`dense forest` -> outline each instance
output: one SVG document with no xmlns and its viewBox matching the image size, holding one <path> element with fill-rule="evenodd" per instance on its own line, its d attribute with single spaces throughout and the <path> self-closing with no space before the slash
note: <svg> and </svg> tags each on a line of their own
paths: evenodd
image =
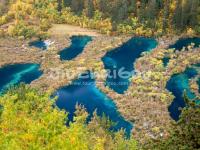
<svg viewBox="0 0 200 150">
<path fill-rule="evenodd" d="M 72 0 L 59 0 L 59 10 L 62 10 L 69 6 L 73 12 L 77 15 L 83 14 L 92 19 L 97 11 L 101 13 L 103 18 L 110 18 L 113 25 L 113 29 L 117 29 L 120 31 L 129 33 L 131 28 L 134 29 L 141 26 L 145 29 L 151 28 L 155 31 L 162 33 L 176 31 L 182 31 L 188 28 L 196 28 L 196 31 L 199 31 L 200 18 L 200 4 L 199 0 L 111 0 L 113 1 L 107 0 L 78 0 L 80 1 Z"/>
<path fill-rule="evenodd" d="M 66 120 L 67 113 L 58 109 L 54 104 L 54 100 L 49 100 L 49 93 L 42 93 L 37 90 L 21 84 L 20 87 L 10 89 L 7 94 L 0 98 L 0 150 L 11 149 L 48 149 L 52 150 L 57 149 L 63 149 L 70 150 L 74 149 L 81 150 L 87 150 L 91 149 L 98 150 L 126 150 L 149 149 L 164 150 L 168 149 L 173 150 L 179 149 L 188 150 L 195 150 L 200 147 L 199 134 L 200 130 L 198 122 L 200 121 L 200 109 L 193 103 L 188 103 L 188 106 L 183 111 L 180 121 L 176 124 L 174 124 L 171 130 L 171 135 L 166 139 L 159 139 L 148 141 L 144 145 L 140 145 L 132 138 L 125 138 L 123 130 L 116 132 L 111 132 L 109 128 L 114 124 L 105 117 L 101 118 L 94 113 L 94 116 L 89 123 L 86 123 L 86 119 L 88 114 L 83 107 L 77 106 L 76 116 L 74 118 L 74 122 L 70 122 L 68 127 L 66 126 L 67 118 Z M 189 101 L 186 95 L 185 97 L 186 101 Z"/>
<path fill-rule="evenodd" d="M 172 34 L 186 32 L 200 34 L 200 0 L 111 0 L 113 1 L 107 0 L 52 0 L 50 1 L 46 0 L 40 1 L 42 0 L 13 0 L 7 1 L 1 0 L 0 9 L 0 15 L 3 15 L 0 19 L 0 25 L 5 24 L 18 20 L 14 23 L 16 28 L 23 28 L 28 25 L 32 26 L 40 22 L 40 29 L 45 32 L 49 27 L 51 23 L 64 23 L 86 27 L 100 30 L 102 33 L 111 34 L 117 34 L 121 33 L 137 35 L 144 35 L 149 36 L 154 35 L 159 36 L 165 34 Z M 12 35 L 21 34 L 19 33 L 13 33 L 14 28 L 10 28 L 8 32 Z M 31 30 L 33 28 L 28 28 L 31 33 L 25 33 L 28 34 L 34 34 L 35 32 Z"/>
<path fill-rule="evenodd" d="M 92 120 L 86 125 L 86 121 L 88 114 L 82 107 L 77 106 L 76 117 L 74 118 L 74 122 L 71 122 L 68 127 L 66 126 L 67 118 L 67 112 L 61 111 L 56 107 L 52 107 L 54 104 L 54 100 L 49 100 L 49 94 L 47 93 L 42 94 L 38 91 L 30 88 L 22 84 L 19 88 L 14 88 L 8 92 L 4 97 L 0 97 L 0 104 L 1 108 L 0 115 L 0 150 L 9 149 L 13 150 L 16 149 L 52 149 L 50 150 L 59 149 L 63 149 L 70 150 L 75 149 L 79 150 L 83 149 L 85 150 L 89 149 L 100 150 L 106 148 L 111 150 L 117 147 L 120 149 L 129 149 L 133 150 L 136 149 L 136 141 L 132 139 L 124 139 L 124 132 L 122 131 L 115 133 L 110 132 L 109 127 L 113 124 L 105 118 L 99 118 L 95 113 Z"/>
</svg>

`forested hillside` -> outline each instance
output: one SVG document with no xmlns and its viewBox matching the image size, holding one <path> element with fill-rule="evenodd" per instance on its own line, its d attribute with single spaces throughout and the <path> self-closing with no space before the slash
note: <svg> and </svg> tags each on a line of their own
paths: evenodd
<svg viewBox="0 0 200 150">
<path fill-rule="evenodd" d="M 6 11 L 8 4 L 6 0 L 0 0 L 0 15 L 2 15 L 5 11 L 6 13 Z"/>
<path fill-rule="evenodd" d="M 90 18 L 94 17 L 96 10 L 102 13 L 103 18 L 111 18 L 114 27 L 121 31 L 125 30 L 129 30 L 126 32 L 131 32 L 129 28 L 133 29 L 141 26 L 144 28 L 150 28 L 156 31 L 163 32 L 173 32 L 173 30 L 177 31 L 181 31 L 191 27 L 196 29 L 198 31 L 200 30 L 198 25 L 200 24 L 200 0 L 78 0 L 80 1 L 74 0 L 59 0 L 59 8 L 60 10 L 66 7 L 70 7 L 73 12 L 78 15 L 83 14 Z"/>
<path fill-rule="evenodd" d="M 124 133 L 122 130 L 117 132 L 112 132 L 108 129 L 113 123 L 105 118 L 100 118 L 95 113 L 92 120 L 86 125 L 86 120 L 88 113 L 83 108 L 77 107 L 76 115 L 74 118 L 74 122 L 70 122 L 69 127 L 65 125 L 67 121 L 66 116 L 67 116 L 66 112 L 60 110 L 56 107 L 52 107 L 54 101 L 49 99 L 49 93 L 42 93 L 37 90 L 24 85 L 19 86 L 21 87 L 11 89 L 7 94 L 0 98 L 0 150 L 29 149 L 45 149 L 52 150 L 57 149 L 70 150 L 74 149 L 81 150 L 88 150 L 92 149 L 97 150 L 113 150 L 117 149 L 122 150 L 136 150 L 141 149 L 154 150 L 164 150 L 168 149 L 173 150 L 179 149 L 188 150 L 198 150 L 200 146 L 199 135 L 199 120 L 200 111 L 199 107 L 193 104 L 189 104 L 187 108 L 183 110 L 183 113 L 178 123 L 173 125 L 170 136 L 166 139 L 153 139 L 147 142 L 143 145 L 139 145 L 132 137 L 129 139 L 124 138 Z"/>
<path fill-rule="evenodd" d="M 88 114 L 85 110 L 80 107 L 78 107 L 75 118 L 73 123 L 71 122 L 69 126 L 66 126 L 67 119 L 66 118 L 67 114 L 63 111 L 61 111 L 56 107 L 52 107 L 54 101 L 49 99 L 49 94 L 47 93 L 42 94 L 38 91 L 23 85 L 19 87 L 21 88 L 13 89 L 4 96 L 0 98 L 0 150 L 15 150 L 13 149 L 21 150 L 38 149 L 36 150 L 44 149 L 53 150 L 57 149 L 66 150 L 70 150 L 74 149 L 81 150 L 81 149 L 86 150 L 92 149 L 97 150 L 101 150 L 105 149 L 111 150 L 117 147 L 123 150 L 125 149 L 136 150 L 136 141 L 132 139 L 125 139 L 122 131 L 115 133 L 110 132 L 109 129 L 111 122 L 105 119 L 107 118 L 102 119 L 94 115 L 94 118 L 86 125 L 86 119 Z"/>
<path fill-rule="evenodd" d="M 22 28 L 26 25 L 34 26 L 40 22 L 40 28 L 35 30 L 45 31 L 49 28 L 51 23 L 65 23 L 89 28 L 98 29 L 101 33 L 112 34 L 123 33 L 127 34 L 153 36 L 154 35 L 159 36 L 165 34 L 172 34 L 185 32 L 196 33 L 196 34 L 200 33 L 200 0 L 50 0 L 52 1 L 44 0 L 38 0 L 34 1 L 30 0 L 21 0 L 7 1 L 1 0 L 0 9 L 1 7 L 0 15 L 3 15 L 0 19 L 0 25 L 6 24 L 12 22 L 16 28 Z M 11 35 L 19 35 L 16 33 L 11 28 L 7 31 Z M 26 36 L 35 35 L 35 32 L 31 30 L 31 32 Z M 13 23 L 14 19 L 16 23 Z"/>
</svg>

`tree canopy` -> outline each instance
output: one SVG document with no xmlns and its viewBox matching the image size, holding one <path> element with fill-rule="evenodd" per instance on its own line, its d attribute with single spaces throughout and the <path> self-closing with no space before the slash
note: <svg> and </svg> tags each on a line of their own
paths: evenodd
<svg viewBox="0 0 200 150">
<path fill-rule="evenodd" d="M 137 149 L 136 141 L 131 138 L 127 140 L 124 136 L 123 131 L 112 133 L 109 129 L 110 125 L 110 121 L 104 118 L 101 118 L 94 114 L 93 118 L 87 125 L 86 120 L 88 113 L 82 108 L 77 106 L 76 116 L 73 123 L 72 121 L 67 127 L 66 125 L 67 117 L 67 113 L 58 109 L 54 104 L 55 100 L 49 99 L 50 95 L 47 93 L 43 93 L 24 85 L 22 85 L 18 88 L 13 88 L 9 92 L 2 97 L 0 97 L 0 139 L 0 149 L 4 150 L 9 149 L 25 149 L 53 149 L 63 149 L 70 150 L 75 149 L 80 150 L 84 149 L 85 150 L 89 149 L 100 150 L 107 149 L 132 150 Z"/>
<path fill-rule="evenodd" d="M 193 31 L 198 34 L 200 33 L 200 0 L 50 0 L 36 0 L 34 1 L 30 0 L 2 1 L 0 8 L 0 25 L 8 23 L 12 26 L 17 25 L 19 21 L 24 21 L 26 25 L 33 27 L 37 32 L 39 36 L 45 32 L 42 28 L 38 28 L 38 25 L 45 22 L 49 22 L 46 24 L 57 23 L 64 23 L 86 27 L 100 30 L 102 33 L 111 34 L 119 33 L 150 36 L 154 35 L 158 36 L 166 34 L 180 33 L 189 31 Z M 8 33 L 12 36 L 17 36 L 12 30 Z M 24 36 L 25 32 L 19 34 Z"/>
</svg>

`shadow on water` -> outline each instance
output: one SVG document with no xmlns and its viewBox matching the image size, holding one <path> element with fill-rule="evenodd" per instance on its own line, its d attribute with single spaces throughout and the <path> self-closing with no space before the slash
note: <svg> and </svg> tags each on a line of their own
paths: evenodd
<svg viewBox="0 0 200 150">
<path fill-rule="evenodd" d="M 129 80 L 132 76 L 134 72 L 134 62 L 141 56 L 142 52 L 149 51 L 156 47 L 157 43 L 155 39 L 149 38 L 137 37 L 130 39 L 130 40 L 119 47 L 114 49 L 106 54 L 102 59 L 103 60 L 105 69 L 109 70 L 106 85 L 115 91 L 120 94 L 122 94 L 128 89 L 130 82 Z M 130 75 L 126 76 L 125 74 L 127 73 Z M 123 72 L 124 74 L 125 76 L 123 76 Z"/>
<path fill-rule="evenodd" d="M 126 132 L 129 136 L 132 129 L 132 125 L 123 118 L 117 110 L 117 108 L 114 102 L 103 93 L 96 87 L 96 84 L 94 79 L 92 73 L 88 71 L 88 72 L 82 74 L 77 80 L 73 81 L 71 85 L 60 88 L 55 94 L 58 98 L 57 103 L 56 101 L 57 106 L 61 109 L 64 109 L 69 112 L 69 120 L 72 121 L 73 119 L 76 104 L 83 105 L 89 113 L 89 117 L 90 119 L 92 115 L 95 110 L 97 110 L 97 115 L 102 116 L 104 113 L 108 118 L 109 116 L 110 120 L 118 123 L 112 128 L 115 132 L 116 131 L 122 128 L 123 128 L 127 131 Z"/>
<path fill-rule="evenodd" d="M 78 55 L 82 53 L 86 45 L 91 41 L 92 41 L 92 37 L 88 36 L 72 36 L 71 38 L 71 42 L 72 42 L 71 46 L 64 49 L 59 53 L 60 55 L 61 60 L 71 60 L 78 56 Z"/>
<path fill-rule="evenodd" d="M 42 75 L 42 72 L 39 70 L 40 66 L 41 65 L 35 64 L 16 64 L 12 65 L 8 65 L 4 67 L 0 68 L 0 93 L 6 90 L 11 86 L 19 84 L 21 82 L 25 82 L 23 83 L 29 84 L 34 80 L 38 78 Z"/>
</svg>

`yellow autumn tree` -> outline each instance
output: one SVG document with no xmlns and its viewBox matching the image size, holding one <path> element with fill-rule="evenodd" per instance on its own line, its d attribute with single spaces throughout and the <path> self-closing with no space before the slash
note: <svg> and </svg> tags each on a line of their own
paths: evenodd
<svg viewBox="0 0 200 150">
<path fill-rule="evenodd" d="M 132 138 L 128 139 L 125 138 L 123 132 L 121 131 L 114 133 L 111 132 L 105 127 L 110 125 L 103 125 L 103 122 L 110 122 L 108 121 L 102 121 L 102 119 L 95 115 L 95 117 L 87 125 L 86 120 L 88 114 L 83 108 L 77 107 L 76 115 L 74 118 L 74 122 L 69 123 L 69 126 L 66 126 L 67 117 L 67 113 L 58 109 L 54 104 L 55 100 L 48 98 L 51 96 L 47 93 L 42 93 L 34 89 L 32 89 L 22 84 L 19 88 L 12 89 L 6 94 L 0 97 L 0 150 L 7 150 L 14 149 L 21 150 L 30 149 L 45 150 L 43 149 L 53 150 L 57 149 L 70 150 L 74 149 L 79 150 L 92 150 L 90 149 L 102 150 L 106 149 L 107 150 L 119 149 L 136 150 L 136 142 Z"/>
</svg>

